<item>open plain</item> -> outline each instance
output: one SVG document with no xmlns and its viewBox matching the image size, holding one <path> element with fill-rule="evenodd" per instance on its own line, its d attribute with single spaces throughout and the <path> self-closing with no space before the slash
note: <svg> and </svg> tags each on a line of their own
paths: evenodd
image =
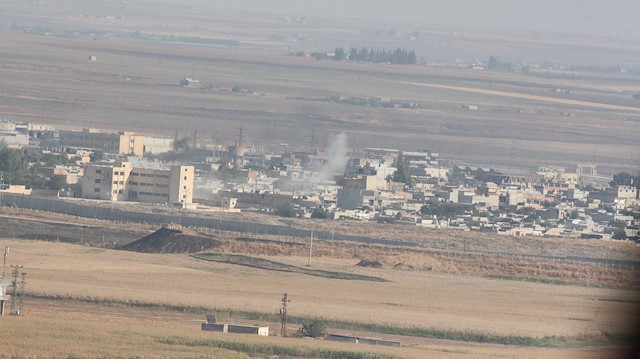
<svg viewBox="0 0 640 359">
<path fill-rule="evenodd" d="M 415 24 L 380 24 L 369 20 L 303 18 L 201 8 L 188 1 L 160 6 L 153 1 L 1 0 L 0 19 L 0 120 L 51 124 L 59 129 L 97 128 L 112 131 L 134 131 L 142 135 L 196 139 L 198 148 L 232 145 L 242 127 L 247 150 L 265 153 L 322 147 L 334 133 L 345 133 L 350 151 L 374 146 L 404 150 L 431 149 L 445 162 L 513 170 L 548 165 L 572 166 L 584 162 L 596 164 L 601 175 L 640 170 L 640 87 L 638 63 L 640 43 L 630 40 L 468 29 L 422 28 Z M 27 275 L 26 296 L 19 315 L 0 316 L 0 358 L 45 357 L 324 358 L 626 358 L 635 355 L 640 318 L 640 250 L 632 242 L 545 238 L 517 238 L 477 232 L 459 232 L 361 222 L 288 219 L 254 213 L 212 214 L 212 218 L 273 224 L 388 241 L 393 243 L 315 240 L 311 266 L 307 266 L 308 239 L 232 232 L 207 228 L 176 229 L 176 238 L 161 238 L 156 223 L 117 223 L 7 206 L 0 208 L 0 248 L 11 247 L 7 265 L 22 265 Z M 419 56 L 416 66 L 330 60 L 334 48 L 414 49 Z M 294 336 L 299 327 L 310 319 L 322 319 L 329 333 L 398 340 L 399 348 L 331 342 Z M 216 313 L 220 321 L 270 327 L 270 337 L 204 332 L 199 328 L 207 313 Z M 489 71 L 482 65 L 492 56 L 524 66 L 513 71 Z M 283 293 L 288 293 L 289 326 L 286 338 L 281 334 L 278 310 Z M 185 211 L 127 203 L 134 210 L 183 215 Z M 199 79 L 198 86 L 181 87 L 181 78 Z M 310 54 L 328 55 L 317 61 Z M 622 68 L 609 71 L 613 61 Z"/>
<path fill-rule="evenodd" d="M 133 130 L 147 135 L 186 136 L 198 132 L 200 144 L 232 144 L 240 126 L 244 126 L 246 142 L 267 152 L 285 143 L 293 148 L 307 147 L 314 126 L 317 145 L 336 131 L 347 133 L 349 146 L 355 150 L 373 146 L 405 149 L 428 148 L 456 161 L 500 167 L 533 167 L 546 164 L 573 165 L 578 162 L 593 162 L 613 171 L 638 168 L 640 142 L 635 134 L 640 132 L 640 103 L 631 96 L 640 91 L 635 75 L 583 72 L 578 70 L 515 72 L 478 71 L 465 67 L 436 66 L 438 56 L 469 58 L 472 50 L 489 58 L 482 45 L 503 52 L 517 41 L 530 57 L 522 61 L 542 61 L 540 55 L 572 63 L 601 64 L 603 60 L 593 52 L 608 52 L 620 64 L 634 64 L 640 47 L 632 42 L 625 44 L 575 38 L 537 37 L 532 39 L 521 34 L 453 33 L 431 30 L 418 40 L 406 40 L 407 29 L 398 30 L 398 36 L 375 38 L 367 34 L 375 24 L 365 22 L 339 23 L 315 19 L 310 23 L 283 23 L 279 17 L 215 13 L 209 17 L 188 6 L 174 9 L 170 18 L 160 13 L 139 13 L 137 7 L 129 7 L 126 19 L 106 21 L 97 14 L 120 12 L 106 3 L 85 9 L 90 16 L 63 15 L 75 7 L 83 9 L 84 4 L 69 0 L 57 8 L 43 3 L 20 12 L 8 4 L 0 22 L 17 23 L 18 28 L 31 29 L 32 24 L 42 23 L 49 36 L 0 31 L 0 77 L 12 86 L 0 88 L 0 115 L 16 120 L 50 123 L 62 128 L 101 128 L 111 130 Z M 296 52 L 330 52 L 337 46 L 357 46 L 361 45 L 381 48 L 412 47 L 425 53 L 422 65 L 394 65 L 324 60 L 295 56 Z M 336 102 L 330 99 L 362 99 L 379 98 L 398 104 L 392 108 Z M 201 88 L 185 88 L 178 85 L 184 76 L 200 80 Z M 464 109 L 464 105 L 479 105 L 477 110 Z M 218 44 L 233 40 L 233 47 Z M 181 29 L 177 22 L 190 23 Z M 451 44 L 438 47 L 435 43 Z"/>
<path fill-rule="evenodd" d="M 544 277 L 546 269 L 557 264 L 541 261 L 528 263 L 538 274 L 520 273 L 520 280 L 483 274 L 488 267 L 503 275 L 514 263 L 507 260 L 483 263 L 483 273 L 468 270 L 481 265 L 465 262 L 462 257 L 423 255 L 433 267 L 428 269 L 415 265 L 421 256 L 412 251 L 403 253 L 400 248 L 370 247 L 340 242 L 318 241 L 312 267 L 307 269 L 381 278 L 386 281 L 351 280 L 309 275 L 303 272 L 275 271 L 269 268 L 203 260 L 188 254 L 151 254 L 103 248 L 99 235 L 83 245 L 56 242 L 50 236 L 43 241 L 21 239 L 22 229 L 0 243 L 11 247 L 10 264 L 20 264 L 28 274 L 28 294 L 21 316 L 0 316 L 4 328 L 19 327 L 19 330 L 3 330 L 2 338 L 11 350 L 6 356 L 59 356 L 76 355 L 89 357 L 138 355 L 142 357 L 243 357 L 247 355 L 284 355 L 295 347 L 294 357 L 343 357 L 348 354 L 319 354 L 318 350 L 344 351 L 365 357 L 450 357 L 473 358 L 497 357 L 524 358 L 538 357 L 553 358 L 626 357 L 635 334 L 639 302 L 637 286 L 626 282 L 613 286 L 603 285 L 602 273 L 615 273 L 615 268 L 586 274 L 587 282 L 577 280 L 574 275 L 597 268 L 593 266 L 564 266 L 560 272 L 574 274 L 567 282 L 526 280 Z M 307 264 L 306 245 L 285 238 L 261 239 L 238 239 L 228 233 L 215 237 L 223 243 L 210 252 L 241 254 L 302 268 Z M 326 321 L 329 332 L 397 340 L 402 344 L 400 348 L 335 343 L 280 337 L 278 317 L 275 313 L 284 292 L 289 294 L 290 335 L 307 318 L 321 318 Z M 200 324 L 209 312 L 218 313 L 219 320 L 254 325 L 268 325 L 276 337 L 261 338 L 200 332 Z M 36 227 L 51 233 L 54 224 L 74 226 L 75 217 L 61 215 L 55 224 L 42 218 L 44 211 L 31 218 L 30 232 L 25 236 L 33 236 Z M 134 235 L 126 226 L 95 222 L 95 230 L 111 230 L 109 239 Z M 358 265 L 365 257 L 385 263 L 414 264 L 374 267 Z M 628 269 L 616 274 L 637 278 L 637 270 Z M 25 345 L 35 331 L 39 332 L 37 345 Z M 613 256 L 627 244 L 611 242 Z M 150 232 L 150 228 L 139 228 L 139 238 Z M 65 337 L 65 346 L 55 344 L 60 337 Z M 588 247 L 598 241 L 584 241 L 581 245 Z M 624 250 L 638 254 L 635 245 Z M 505 237 L 505 243 L 520 241 Z"/>
</svg>

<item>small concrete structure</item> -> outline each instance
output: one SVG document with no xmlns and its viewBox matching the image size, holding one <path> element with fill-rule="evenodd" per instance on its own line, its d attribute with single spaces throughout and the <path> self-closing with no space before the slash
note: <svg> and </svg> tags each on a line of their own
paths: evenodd
<svg viewBox="0 0 640 359">
<path fill-rule="evenodd" d="M 325 340 L 338 342 L 357 343 L 358 343 L 358 338 L 350 336 L 339 335 L 335 334 L 329 334 L 325 339 Z"/>
<path fill-rule="evenodd" d="M 251 334 L 265 336 L 269 336 L 269 327 L 265 327 L 242 325 L 238 325 L 223 323 L 217 323 L 217 319 L 215 314 L 207 314 L 207 323 L 202 323 L 202 331 L 212 331 L 228 333 Z"/>
<path fill-rule="evenodd" d="M 10 300 L 11 296 L 6 294 L 6 288 L 11 285 L 11 280 L 7 278 L 0 278 L 0 315 L 4 315 L 4 309 L 5 301 Z"/>
</svg>

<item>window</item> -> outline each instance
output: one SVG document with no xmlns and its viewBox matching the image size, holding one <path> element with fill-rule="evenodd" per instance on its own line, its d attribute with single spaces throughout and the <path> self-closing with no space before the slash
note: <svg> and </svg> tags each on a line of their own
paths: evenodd
<svg viewBox="0 0 640 359">
<path fill-rule="evenodd" d="M 114 180 L 113 183 L 113 184 L 117 184 L 119 182 Z"/>
<path fill-rule="evenodd" d="M 101 169 L 96 169 L 95 173 L 97 174 L 101 174 L 102 173 Z"/>
<path fill-rule="evenodd" d="M 120 186 L 121 185 L 125 183 L 123 181 L 119 181 Z"/>
<path fill-rule="evenodd" d="M 117 190 L 113 190 L 113 193 L 116 194 L 117 194 Z"/>
<path fill-rule="evenodd" d="M 186 199 L 186 195 L 183 195 L 182 198 L 185 199 Z"/>
<path fill-rule="evenodd" d="M 100 191 L 100 189 L 99 188 L 95 188 L 94 191 L 94 192 L 99 193 Z"/>
<path fill-rule="evenodd" d="M 185 172 L 187 172 L 187 168 L 185 168 Z"/>
<path fill-rule="evenodd" d="M 187 180 L 187 176 L 184 176 L 184 180 Z"/>
<path fill-rule="evenodd" d="M 94 182 L 98 184 L 101 183 L 101 179 L 95 179 L 95 181 Z"/>
<path fill-rule="evenodd" d="M 183 186 L 183 190 L 184 188 L 186 191 L 187 187 L 188 186 Z"/>
<path fill-rule="evenodd" d="M 119 191 L 118 189 L 118 194 L 123 194 L 123 190 L 121 188 Z"/>
</svg>

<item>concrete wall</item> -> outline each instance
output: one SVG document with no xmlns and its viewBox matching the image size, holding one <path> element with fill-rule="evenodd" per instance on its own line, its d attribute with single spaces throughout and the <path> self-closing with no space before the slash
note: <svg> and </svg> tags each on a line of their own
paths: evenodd
<svg viewBox="0 0 640 359">
<path fill-rule="evenodd" d="M 328 335 L 325 339 L 325 340 L 339 342 L 358 343 L 358 338 L 354 337 L 338 335 Z"/>
<path fill-rule="evenodd" d="M 227 332 L 228 331 L 227 324 L 206 323 L 202 323 L 202 330 L 205 331 L 225 332 Z"/>
<path fill-rule="evenodd" d="M 260 335 L 264 336 L 268 336 L 268 327 L 249 326 L 243 325 L 235 325 L 229 324 L 227 327 L 229 333 L 252 334 Z"/>
</svg>

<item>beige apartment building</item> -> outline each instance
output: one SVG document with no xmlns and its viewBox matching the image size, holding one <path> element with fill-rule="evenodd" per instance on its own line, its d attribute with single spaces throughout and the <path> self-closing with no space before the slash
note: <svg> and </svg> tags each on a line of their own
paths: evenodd
<svg viewBox="0 0 640 359">
<path fill-rule="evenodd" d="M 163 203 L 187 205 L 192 203 L 194 176 L 194 167 L 177 165 L 167 167 L 157 163 L 146 163 L 117 162 L 110 164 L 94 164 L 85 168 L 82 185 L 82 197 L 86 198 L 116 201 L 129 201 L 153 203 Z"/>
<path fill-rule="evenodd" d="M 59 140 L 61 146 L 78 147 L 95 149 L 114 154 L 143 156 L 144 150 L 144 136 L 139 136 L 132 132 L 107 133 L 94 129 L 84 129 L 81 131 L 71 131 L 63 130 L 59 131 Z"/>
</svg>

